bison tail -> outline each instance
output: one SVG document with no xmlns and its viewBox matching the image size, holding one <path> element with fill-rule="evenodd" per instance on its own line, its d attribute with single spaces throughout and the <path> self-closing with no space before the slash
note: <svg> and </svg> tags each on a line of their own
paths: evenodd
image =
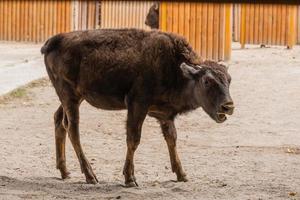
<svg viewBox="0 0 300 200">
<path fill-rule="evenodd" d="M 57 34 L 59 35 L 56 35 L 47 40 L 46 42 L 41 49 L 41 53 L 44 54 L 48 53 L 59 47 L 61 42 L 63 38 L 63 35 L 61 34 Z"/>
</svg>

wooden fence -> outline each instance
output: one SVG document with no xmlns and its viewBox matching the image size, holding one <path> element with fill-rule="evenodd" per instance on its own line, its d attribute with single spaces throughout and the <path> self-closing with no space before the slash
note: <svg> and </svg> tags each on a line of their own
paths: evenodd
<svg viewBox="0 0 300 200">
<path fill-rule="evenodd" d="M 240 14 L 240 41 L 242 48 L 247 44 L 254 44 L 277 45 L 285 45 L 291 48 L 296 42 L 296 23 L 297 5 L 271 4 L 242 4 Z"/>
<path fill-rule="evenodd" d="M 38 0 L 0 0 L 0 40 L 27 41 L 39 42 L 43 41 L 52 35 L 61 32 L 71 31 L 71 20 L 72 22 L 71 13 L 71 8 L 72 1 L 64 1 L 46 0 L 42 1 Z"/>
<path fill-rule="evenodd" d="M 296 33 L 297 31 L 296 37 L 297 43 L 300 44 L 300 4 L 297 9 L 297 22 L 296 25 L 297 23 L 296 27 L 297 25 Z"/>
<path fill-rule="evenodd" d="M 145 20 L 148 12 L 150 8 L 155 2 L 153 1 L 113 1 L 108 0 L 104 1 L 101 1 L 101 28 L 122 28 L 127 27 L 149 29 L 149 27 L 145 25 Z"/>
<path fill-rule="evenodd" d="M 231 36 L 232 32 L 231 27 L 231 4 L 208 3 L 188 2 L 162 2 L 160 8 L 160 28 L 164 31 L 173 32 L 184 35 L 199 55 L 206 59 L 221 60 L 227 60 L 230 58 L 231 50 Z"/>
<path fill-rule="evenodd" d="M 80 30 L 95 29 L 100 27 L 100 1 L 96 0 L 81 0 L 79 1 L 73 1 L 73 20 L 74 18 L 73 25 L 73 30 Z"/>
<path fill-rule="evenodd" d="M 237 42 L 240 41 L 240 22 L 241 16 L 240 18 L 241 10 L 241 4 L 234 4 L 233 7 L 233 27 L 232 25 L 233 33 L 233 41 Z"/>
</svg>

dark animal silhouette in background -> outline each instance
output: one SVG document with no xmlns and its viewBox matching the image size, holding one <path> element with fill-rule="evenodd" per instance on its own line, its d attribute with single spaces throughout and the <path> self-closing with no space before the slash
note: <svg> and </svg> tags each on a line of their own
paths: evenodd
<svg viewBox="0 0 300 200">
<path fill-rule="evenodd" d="M 160 4 L 156 3 L 155 4 L 151 6 L 148 13 L 146 17 L 145 24 L 151 28 L 152 29 L 158 29 L 159 27 L 159 5 Z"/>
</svg>

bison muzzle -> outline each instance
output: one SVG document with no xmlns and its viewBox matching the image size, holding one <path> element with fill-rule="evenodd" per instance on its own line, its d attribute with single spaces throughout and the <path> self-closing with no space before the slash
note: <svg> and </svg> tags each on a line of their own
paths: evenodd
<svg viewBox="0 0 300 200">
<path fill-rule="evenodd" d="M 177 135 L 174 120 L 177 115 L 202 107 L 205 112 L 218 123 L 224 122 L 227 115 L 231 115 L 234 109 L 234 105 L 229 93 L 230 77 L 225 66 L 211 61 L 202 61 L 183 37 L 175 34 L 158 31 L 147 31 L 135 29 L 124 29 L 118 30 L 105 29 L 101 30 L 79 31 L 56 35 L 48 40 L 42 48 L 47 72 L 61 103 L 54 116 L 55 126 L 56 156 L 57 166 L 63 179 L 68 178 L 70 174 L 66 166 L 65 145 L 67 132 L 79 160 L 82 171 L 85 175 L 87 183 L 97 183 L 98 181 L 84 152 L 80 143 L 79 130 L 79 107 L 82 101 L 86 101 L 93 106 L 101 109 L 112 110 L 128 109 L 126 126 L 127 146 L 127 153 L 123 171 L 126 186 L 138 186 L 134 174 L 134 154 L 140 142 L 142 126 L 144 119 L 148 115 L 157 119 L 160 125 L 169 150 L 172 171 L 176 173 L 178 181 L 187 181 L 186 175 L 182 167 L 176 148 L 176 141 Z"/>
</svg>

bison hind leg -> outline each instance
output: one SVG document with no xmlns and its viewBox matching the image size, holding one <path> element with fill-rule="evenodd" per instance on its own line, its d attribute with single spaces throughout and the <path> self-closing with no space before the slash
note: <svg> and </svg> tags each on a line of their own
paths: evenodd
<svg viewBox="0 0 300 200">
<path fill-rule="evenodd" d="M 62 105 L 61 107 L 60 105 L 59 107 L 55 113 L 54 117 L 55 129 L 55 134 L 56 154 L 56 165 L 58 170 L 59 168 L 61 175 L 62 179 L 65 179 L 70 178 L 70 173 L 67 169 L 66 164 L 65 145 L 66 139 L 66 130 L 63 124 L 64 116 L 65 116 Z"/>
</svg>

